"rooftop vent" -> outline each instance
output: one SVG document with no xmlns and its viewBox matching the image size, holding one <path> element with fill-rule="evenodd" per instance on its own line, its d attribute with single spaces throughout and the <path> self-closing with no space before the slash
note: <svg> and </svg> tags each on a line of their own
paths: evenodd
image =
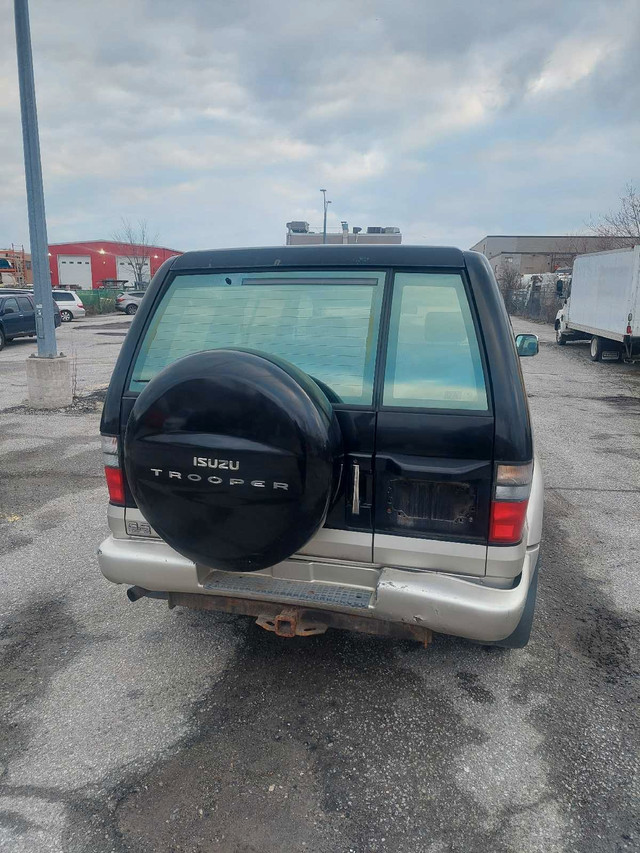
<svg viewBox="0 0 640 853">
<path fill-rule="evenodd" d="M 291 233 L 303 234 L 309 233 L 309 223 L 304 221 L 292 221 L 285 224 L 287 228 Z"/>
</svg>

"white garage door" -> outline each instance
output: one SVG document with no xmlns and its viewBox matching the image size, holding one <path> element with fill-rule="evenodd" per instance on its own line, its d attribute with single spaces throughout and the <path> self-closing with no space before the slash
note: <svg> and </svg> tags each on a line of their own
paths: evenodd
<svg viewBox="0 0 640 853">
<path fill-rule="evenodd" d="M 131 287 L 139 287 L 141 283 L 136 281 L 136 271 L 129 260 L 125 257 L 117 257 L 117 278 L 128 282 Z M 145 258 L 144 266 L 141 272 L 143 284 L 150 282 L 150 258 Z"/>
<path fill-rule="evenodd" d="M 92 283 L 91 261 L 90 256 L 70 255 L 58 255 L 58 262 L 59 283 L 66 286 L 71 285 L 79 286 L 83 288 L 92 289 Z"/>
</svg>

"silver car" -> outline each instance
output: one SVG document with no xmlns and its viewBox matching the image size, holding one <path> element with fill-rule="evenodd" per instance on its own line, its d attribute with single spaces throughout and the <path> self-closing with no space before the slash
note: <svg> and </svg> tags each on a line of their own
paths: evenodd
<svg viewBox="0 0 640 853">
<path fill-rule="evenodd" d="M 99 566 L 108 581 L 129 584 L 128 599 L 159 598 L 175 605 L 254 616 L 260 626 L 283 637 L 316 635 L 331 626 L 429 642 L 434 631 L 514 649 L 527 644 L 534 616 L 542 525 L 543 485 L 518 358 L 538 353 L 536 335 L 514 335 L 492 271 L 483 255 L 445 247 L 355 245 L 224 250 L 187 253 L 167 263 L 156 277 L 121 351 L 106 398 L 101 425 L 111 533 L 99 549 Z"/>
<path fill-rule="evenodd" d="M 52 290 L 53 297 L 60 310 L 60 314 L 62 322 L 68 322 L 85 317 L 86 311 L 80 298 L 74 291 L 58 290 Z"/>
<path fill-rule="evenodd" d="M 134 315 L 137 311 L 140 304 L 145 294 L 145 291 L 140 290 L 136 291 L 130 291 L 119 294 L 116 299 L 116 310 L 122 311 L 128 315 Z"/>
</svg>

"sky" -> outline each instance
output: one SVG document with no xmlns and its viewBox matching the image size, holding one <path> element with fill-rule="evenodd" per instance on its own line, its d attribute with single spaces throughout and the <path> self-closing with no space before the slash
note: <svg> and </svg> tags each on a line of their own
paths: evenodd
<svg viewBox="0 0 640 853">
<path fill-rule="evenodd" d="M 31 23 L 49 242 L 110 239 L 123 219 L 146 220 L 159 245 L 182 249 L 284 244 L 286 221 L 299 220 L 322 226 L 322 186 L 329 192 L 329 226 L 400 226 L 405 243 L 457 245 L 465 249 L 487 234 L 562 234 L 584 232 L 588 219 L 616 207 L 628 181 L 640 182 L 640 2 L 636 0 L 468 0 L 179 0 L 111 0 L 107 4 L 80 0 L 30 0 Z M 0 77 L 0 245 L 28 243 L 28 236 L 12 2 L 0 0 L 3 28 Z"/>
</svg>

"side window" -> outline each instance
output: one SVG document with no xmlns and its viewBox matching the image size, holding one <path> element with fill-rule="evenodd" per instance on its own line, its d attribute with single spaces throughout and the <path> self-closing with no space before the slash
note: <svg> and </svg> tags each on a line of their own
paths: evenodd
<svg viewBox="0 0 640 853">
<path fill-rule="evenodd" d="M 462 278 L 457 274 L 421 273 L 399 273 L 395 274 L 383 398 L 383 406 L 472 410 L 481 411 L 488 409 L 486 387 L 479 347 L 470 309 Z"/>
<path fill-rule="evenodd" d="M 3 310 L 3 314 L 12 313 L 19 313 L 19 309 L 18 304 L 15 298 L 7 298 L 4 303 Z"/>
<path fill-rule="evenodd" d="M 22 312 L 33 312 L 34 310 L 33 306 L 30 301 L 27 297 L 18 297 L 17 299 L 19 307 Z"/>
</svg>

